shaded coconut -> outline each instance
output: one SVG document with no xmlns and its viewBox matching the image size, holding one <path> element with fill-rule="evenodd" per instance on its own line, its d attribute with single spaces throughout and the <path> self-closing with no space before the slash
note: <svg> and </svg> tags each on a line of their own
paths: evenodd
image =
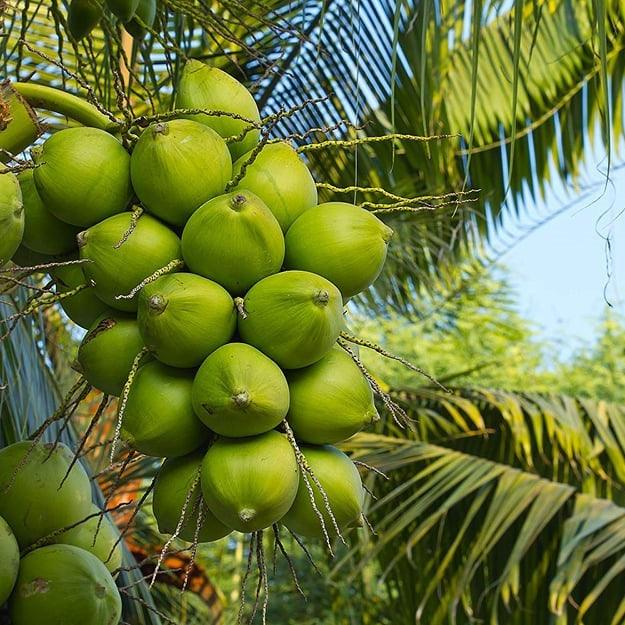
<svg viewBox="0 0 625 625">
<path fill-rule="evenodd" d="M 316 205 L 318 198 L 316 185 L 310 172 L 295 150 L 287 143 L 281 142 L 266 145 L 251 164 L 246 167 L 245 174 L 236 188 L 251 191 L 263 200 L 277 219 L 285 233 L 290 226 L 303 212 Z M 237 176 L 252 154 L 248 152 L 236 161 L 233 168 L 233 176 Z"/>
<path fill-rule="evenodd" d="M 138 6 L 132 19 L 124 25 L 125 29 L 135 38 L 143 38 L 146 34 L 146 27 L 150 29 L 153 27 L 156 15 L 157 7 L 156 0 L 139 0 Z"/>
<path fill-rule="evenodd" d="M 209 127 L 187 119 L 178 119 L 172 121 L 153 124 L 142 133 L 134 148 L 131 159 L 131 173 L 133 186 L 137 195 L 147 210 L 168 223 L 182 226 L 196 209 L 208 200 L 223 193 L 226 185 L 232 174 L 232 164 L 229 151 L 223 139 Z"/>
<path fill-rule="evenodd" d="M 19 173 L 18 178 L 22 194 L 25 221 L 24 225 L 23 244 L 30 249 L 41 254 L 52 255 L 63 255 L 69 253 L 77 248 L 76 236 L 79 231 L 78 227 L 65 223 L 49 212 L 43 203 L 35 186 L 33 170 L 29 169 Z"/>
<path fill-rule="evenodd" d="M 178 534 L 180 539 L 193 543 L 197 532 L 198 543 L 211 542 L 222 538 L 230 533 L 231 529 L 219 521 L 208 508 L 202 497 L 201 488 L 198 482 L 192 492 L 192 487 L 200 469 L 204 454 L 204 450 L 186 456 L 165 460 L 159 471 L 156 481 L 153 498 L 153 510 L 158 526 L 159 532 L 173 535 L 176 531 L 181 517 L 185 502 L 189 498 L 184 515 L 184 520 Z M 201 524 L 198 530 L 199 505 L 202 506 Z"/>
<path fill-rule="evenodd" d="M 139 296 L 138 317 L 139 327 L 145 343 L 158 360 L 172 366 L 181 367 L 196 367 L 213 351 L 230 340 L 236 329 L 236 312 L 232 298 L 222 286 L 205 278 L 189 273 L 177 273 L 164 276 L 143 288 Z"/>
<path fill-rule="evenodd" d="M 240 316 L 238 325 L 241 337 L 245 342 L 254 345 L 283 368 L 294 369 L 308 366 L 323 357 L 331 348 L 339 336 L 343 323 L 341 294 L 335 286 L 323 277 L 305 271 L 286 271 L 265 278 L 252 287 L 246 295 L 244 300 L 245 316 Z"/>
<path fill-rule="evenodd" d="M 161 457 L 174 457 L 188 454 L 207 442 L 210 433 L 194 413 L 191 398 L 193 379 L 193 371 L 170 367 L 157 361 L 151 361 L 141 367 L 137 372 L 130 389 L 125 412 L 123 416 L 122 437 L 132 448 L 146 455 Z"/>
<path fill-rule="evenodd" d="M 105 393 L 116 396 L 120 395 L 132 366 L 134 359 L 144 346 L 136 319 L 121 313 L 102 315 L 92 325 L 79 346 L 76 367 L 92 385 Z"/>
<path fill-rule="evenodd" d="M 199 369 L 194 380 L 192 394 L 193 408 L 200 419 L 212 430 L 221 435 L 231 437 L 243 437 L 259 434 L 275 428 L 286 416 L 289 405 L 289 392 L 286 379 L 280 368 L 271 360 L 252 346 L 241 343 L 230 343 L 213 352 L 204 362 Z"/>
<path fill-rule="evenodd" d="M 106 0 L 106 3 L 111 12 L 119 18 L 123 22 L 127 22 L 132 19 L 139 5 L 139 0 Z"/>
<path fill-rule="evenodd" d="M 190 218 L 185 227 L 182 237 L 182 247 L 185 263 L 194 272 L 216 281 L 233 294 L 243 294 L 259 280 L 280 270 L 284 257 L 284 238 L 279 224 L 271 212 L 259 198 L 248 191 L 241 190 L 234 193 L 219 196 L 202 205 Z"/>
<path fill-rule="evenodd" d="M 341 532 L 350 527 L 359 525 L 364 501 L 364 491 L 358 470 L 351 460 L 342 452 L 332 446 L 302 446 L 301 450 L 305 457 L 309 466 L 325 492 L 333 515 Z M 302 476 L 294 503 L 282 520 L 283 524 L 298 535 L 314 538 L 323 538 L 323 533 L 320 521 L 311 504 L 309 493 Z M 336 535 L 332 522 L 324 503 L 323 498 L 317 486 L 309 479 L 314 495 L 315 505 L 322 514 L 327 531 L 330 536 Z"/>
<path fill-rule="evenodd" d="M 347 439 L 377 419 L 378 415 L 374 402 L 373 392 L 367 380 L 349 355 L 339 347 L 334 347 L 321 360 L 306 368 L 287 372 L 290 394 L 290 405 L 287 419 L 298 439 L 310 444 L 323 444 L 334 443 Z"/>
<path fill-rule="evenodd" d="M 313 208 L 303 214 L 293 223 L 286 236 L 286 247 L 285 266 L 289 268 L 310 271 L 325 277 L 337 286 L 346 299 L 368 288 L 375 281 L 382 269 L 386 258 L 388 244 L 394 232 L 370 212 L 352 204 L 340 202 L 329 202 Z"/>
<path fill-rule="evenodd" d="M 10 261 L 21 267 L 31 267 L 37 265 L 46 264 L 66 259 L 65 256 L 60 257 L 38 253 L 31 250 L 22 244 L 20 244 L 12 256 Z"/>
<path fill-rule="evenodd" d="M 98 531 L 100 516 L 98 515 L 86 520 L 55 538 L 53 543 L 71 545 L 83 549 L 91 553 L 101 561 L 112 574 L 122 565 L 123 550 L 121 541 L 116 545 L 120 535 L 119 530 L 113 524 L 110 519 L 105 516 L 102 520 Z M 93 515 L 100 512 L 99 508 L 93 503 L 88 515 Z"/>
<path fill-rule="evenodd" d="M 62 487 L 59 487 L 68 470 L 73 457 L 72 452 L 64 444 L 34 444 L 30 441 L 23 441 L 0 449 L 0 514 L 11 527 L 21 548 L 26 547 L 57 530 L 79 521 L 88 515 L 91 505 L 91 485 L 88 476 L 80 463 L 75 463 Z"/>
<path fill-rule="evenodd" d="M 92 30 L 96 27 L 103 15 L 103 10 L 99 3 L 95 0 L 71 0 L 68 10 L 67 25 L 69 31 L 74 38 L 79 40 L 90 34 Z"/>
<path fill-rule="evenodd" d="M 82 266 L 86 277 L 93 281 L 95 292 L 100 299 L 113 308 L 125 311 L 133 311 L 137 309 L 137 296 L 129 300 L 118 296 L 127 294 L 147 277 L 176 259 L 181 259 L 180 240 L 174 232 L 149 215 L 142 215 L 132 232 L 122 244 L 115 248 L 131 227 L 132 214 L 123 212 L 99 223 L 78 235 L 80 258 L 90 260 Z"/>
<path fill-rule="evenodd" d="M 15 537 L 8 523 L 0 516 L 0 561 L 2 565 L 0 568 L 0 607 L 8 600 L 17 579 L 20 560 L 19 546 Z"/>
<path fill-rule="evenodd" d="M 62 130 L 54 134 L 44 142 L 40 149 L 33 149 L 33 157 L 38 166 L 34 171 L 34 180 L 40 196 L 46 208 L 59 219 L 73 225 L 87 227 L 124 210 L 129 202 L 132 192 L 130 181 L 130 157 L 120 142 L 108 132 L 95 128 L 77 127 Z"/>
<path fill-rule="evenodd" d="M 115 314 L 115 311 L 98 298 L 92 286 L 80 291 L 74 295 L 61 300 L 60 304 L 64 311 L 71 320 L 82 328 L 87 329 L 91 327 L 97 318 L 103 315 Z M 73 264 L 54 268 L 52 274 L 56 284 L 57 293 L 64 293 L 86 283 L 87 279 L 84 275 L 81 265 Z"/>
<path fill-rule="evenodd" d="M 178 86 L 176 96 L 176 108 L 214 110 L 230 112 L 260 123 L 260 115 L 255 100 L 246 88 L 226 72 L 197 60 L 191 59 L 186 62 Z M 187 116 L 188 118 L 208 126 L 218 133 L 222 138 L 236 137 L 246 130 L 251 124 L 226 116 L 212 116 L 199 114 Z M 238 158 L 253 148 L 259 141 L 260 129 L 250 128 L 242 140 L 228 144 L 233 160 Z"/>
<path fill-rule="evenodd" d="M 202 463 L 201 484 L 206 503 L 220 521 L 238 531 L 251 532 L 266 528 L 279 521 L 290 508 L 296 495 L 298 486 L 298 468 L 293 449 L 284 435 L 273 430 L 257 436 L 233 439 L 219 438 L 209 449 Z"/>
<path fill-rule="evenodd" d="M 99 559 L 89 552 L 72 545 L 51 545 L 29 552 L 21 561 L 17 583 L 9 604 L 11 625 L 117 625 L 122 615 L 121 598 L 111 575 Z"/>
<path fill-rule="evenodd" d="M 22 195 L 17 177 L 11 173 L 0 173 L 0 232 L 2 235 L 0 238 L 0 267 L 10 260 L 22 242 L 22 238 L 24 230 L 24 214 L 22 200 Z"/>
</svg>

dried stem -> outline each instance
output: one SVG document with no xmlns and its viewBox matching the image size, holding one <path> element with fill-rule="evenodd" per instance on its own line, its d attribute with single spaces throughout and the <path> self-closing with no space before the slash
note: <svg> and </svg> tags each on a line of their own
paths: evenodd
<svg viewBox="0 0 625 625">
<path fill-rule="evenodd" d="M 137 225 L 139 219 L 143 213 L 143 208 L 139 207 L 135 207 L 132 212 L 130 223 L 128 229 L 124 233 L 121 238 L 119 242 L 114 245 L 114 249 L 118 249 L 127 241 L 130 236 L 134 231 Z"/>
<path fill-rule="evenodd" d="M 457 138 L 461 135 L 455 134 L 447 134 L 427 136 L 421 136 L 406 134 L 394 133 L 392 134 L 374 137 L 360 137 L 355 139 L 345 140 L 329 140 L 321 142 L 304 145 L 296 149 L 300 153 L 304 153 L 330 147 L 353 147 L 359 145 L 377 143 L 389 141 L 400 141 L 425 142 Z"/>
<path fill-rule="evenodd" d="M 295 567 L 280 538 L 278 525 L 274 523 L 273 528 L 275 544 L 282 554 L 286 561 L 297 592 L 307 601 L 307 598 L 303 590 L 300 585 L 297 575 Z M 275 573 L 275 566 L 274 571 Z"/>
<path fill-rule="evenodd" d="M 155 281 L 160 277 L 182 268 L 184 265 L 184 261 L 180 259 L 174 259 L 164 266 L 156 270 L 155 272 L 148 276 L 132 289 L 129 293 L 116 296 L 116 300 L 125 299 L 131 299 L 145 286 Z"/>
</svg>

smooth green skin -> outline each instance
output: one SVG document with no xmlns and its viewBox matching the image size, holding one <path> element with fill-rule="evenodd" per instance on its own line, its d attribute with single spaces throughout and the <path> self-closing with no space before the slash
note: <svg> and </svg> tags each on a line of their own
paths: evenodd
<svg viewBox="0 0 625 625">
<path fill-rule="evenodd" d="M 139 0 L 139 2 L 134 16 L 132 20 L 125 24 L 125 29 L 135 38 L 142 39 L 146 33 L 145 26 L 152 28 L 155 20 L 157 8 L 157 4 L 156 0 Z"/>
<path fill-rule="evenodd" d="M 85 378 L 95 387 L 105 393 L 115 396 L 120 396 L 135 358 L 144 345 L 137 323 L 133 317 L 116 312 L 114 315 L 106 314 L 98 318 L 92 325 L 79 346 L 77 358 L 77 364 Z"/>
<path fill-rule="evenodd" d="M 16 176 L 11 173 L 0 173 L 0 266 L 4 265 L 14 254 L 22 241 L 25 223 L 21 190 Z"/>
<path fill-rule="evenodd" d="M 178 86 L 176 98 L 176 109 L 190 109 L 219 110 L 237 114 L 256 122 L 260 122 L 260 114 L 254 98 L 242 84 L 224 71 L 191 58 L 185 65 Z M 192 115 L 187 118 L 210 127 L 224 138 L 237 136 L 247 128 L 250 123 L 225 116 Z M 242 140 L 228 145 L 234 161 L 255 147 L 260 138 L 260 130 L 251 128 Z"/>
<path fill-rule="evenodd" d="M 215 131 L 205 125 L 186 119 L 177 119 L 164 123 L 152 124 L 141 135 L 134 148 L 131 159 L 131 174 L 134 190 L 147 210 L 169 224 L 182 227 L 194 211 L 208 200 L 223 193 L 226 185 L 232 174 L 232 164 L 230 154 L 224 141 Z"/>
<path fill-rule="evenodd" d="M 46 140 L 33 158 L 38 165 L 34 171 L 34 180 L 41 199 L 48 210 L 60 220 L 76 226 L 88 227 L 124 210 L 129 202 L 132 192 L 130 181 L 130 157 L 120 142 L 108 132 L 96 128 L 76 127 L 59 131 Z"/>
<path fill-rule="evenodd" d="M 247 167 L 245 175 L 234 190 L 241 189 L 251 191 L 263 200 L 277 219 L 284 233 L 302 213 L 318 204 L 318 196 L 315 182 L 310 172 L 295 150 L 286 143 L 275 143 L 266 145 L 252 163 Z M 233 168 L 233 177 L 238 174 L 245 162 L 249 160 L 251 153 L 248 152 L 236 161 Z"/>
<path fill-rule="evenodd" d="M 315 207 L 302 214 L 292 225 L 286 235 L 286 247 L 285 266 L 290 269 L 306 270 L 321 275 L 329 280 L 338 287 L 344 298 L 352 297 L 369 287 L 379 275 L 386 259 L 388 244 L 393 234 L 393 230 L 387 226 L 370 212 L 355 205 L 341 202 L 329 202 Z"/>
<path fill-rule="evenodd" d="M 202 463 L 201 484 L 206 503 L 220 521 L 238 531 L 251 532 L 269 527 L 280 520 L 290 508 L 296 496 L 299 482 L 297 461 L 290 444 L 284 435 L 273 430 L 254 437 L 230 439 L 221 437 L 209 448 Z"/>
<path fill-rule="evenodd" d="M 99 559 L 89 552 L 72 545 L 51 545 L 32 551 L 22 559 L 17 583 L 9 604 L 12 625 L 117 625 L 122 615 L 122 605 L 119 592 L 111 575 Z"/>
<path fill-rule="evenodd" d="M 262 278 L 280 271 L 284 258 L 285 247 L 283 234 L 278 222 L 262 200 L 249 191 L 240 190 L 236 192 L 219 196 L 202 205 L 189 219 L 182 234 L 182 250 L 185 263 L 192 271 L 217 282 L 234 295 L 241 295 Z"/>
<path fill-rule="evenodd" d="M 94 282 L 95 293 L 105 303 L 115 309 L 125 311 L 137 311 L 137 294 L 131 299 L 117 299 L 117 297 L 128 293 L 144 279 L 175 259 L 181 259 L 180 239 L 174 232 L 149 215 L 141 215 L 133 232 L 119 248 L 114 248 L 131 224 L 131 213 L 124 213 L 109 218 L 79 234 L 78 239 L 80 251 L 80 258 L 92 261 L 82 265 L 85 276 Z"/>
<path fill-rule="evenodd" d="M 106 3 L 111 12 L 117 16 L 122 22 L 127 22 L 131 20 L 137 10 L 139 4 L 139 0 L 106 0 Z"/>
<path fill-rule="evenodd" d="M 91 505 L 91 483 L 85 471 L 79 461 L 74 465 L 62 487 L 58 488 L 72 462 L 73 454 L 65 445 L 60 444 L 52 451 L 53 445 L 37 443 L 28 456 L 23 467 L 19 469 L 15 479 L 11 481 L 15 470 L 25 458 L 33 443 L 28 440 L 0 449 L 0 514 L 11 527 L 19 544 L 22 549 L 60 528 L 73 524 L 88 515 Z M 5 490 L 10 483 L 11 487 Z"/>
<path fill-rule="evenodd" d="M 274 429 L 285 417 L 289 407 L 289 391 L 287 381 L 281 369 L 272 361 L 254 347 L 241 343 L 230 343 L 213 352 L 200 367 L 193 382 L 192 397 L 193 407 L 197 416 L 213 431 L 226 437 L 243 437 L 256 435 Z"/>
<path fill-rule="evenodd" d="M 59 544 L 73 545 L 91 553 L 101 561 L 112 574 L 117 569 L 122 565 L 123 551 L 121 542 L 116 546 L 109 560 L 109 555 L 120 535 L 119 531 L 113 524 L 110 519 L 105 516 L 102 520 L 98 531 L 99 516 L 93 516 L 82 523 L 55 538 L 54 543 Z M 93 515 L 100 512 L 99 508 L 94 503 L 88 515 Z"/>
<path fill-rule="evenodd" d="M 122 437 L 132 448 L 148 456 L 165 457 L 175 457 L 188 454 L 207 442 L 210 434 L 194 413 L 191 400 L 191 393 L 193 381 L 193 371 L 170 367 L 157 361 L 151 361 L 141 367 L 137 372 L 130 389 L 125 412 L 123 416 Z"/>
<path fill-rule="evenodd" d="M 103 11 L 100 5 L 94 0 L 71 0 L 68 11 L 68 29 L 74 38 L 79 40 L 90 34 L 92 30 L 96 27 L 103 15 Z"/>
<path fill-rule="evenodd" d="M 61 300 L 60 304 L 67 316 L 76 324 L 85 329 L 89 329 L 97 319 L 103 315 L 115 314 L 115 311 L 99 299 L 91 286 L 70 297 Z M 87 279 L 84 275 L 81 265 L 76 264 L 55 268 L 52 273 L 56 284 L 57 292 L 62 293 L 73 289 L 80 285 L 85 284 Z"/>
<path fill-rule="evenodd" d="M 77 248 L 76 236 L 79 232 L 79 228 L 66 223 L 60 220 L 47 210 L 40 197 L 35 185 L 33 169 L 22 171 L 18 176 L 22 196 L 25 222 L 22 243 L 31 250 L 38 253 L 52 256 L 68 254 Z"/>
<path fill-rule="evenodd" d="M 0 568 L 0 607 L 8 600 L 17 579 L 20 560 L 19 547 L 15 537 L 8 523 L 0 516 L 0 562 L 3 564 Z"/>
<path fill-rule="evenodd" d="M 290 394 L 290 405 L 287 419 L 299 441 L 314 444 L 325 444 L 336 443 L 347 439 L 377 419 L 378 415 L 374 402 L 373 392 L 367 380 L 349 355 L 341 347 L 334 347 L 321 360 L 306 368 L 288 372 L 287 376 Z"/>
<path fill-rule="evenodd" d="M 157 476 L 153 497 L 153 510 L 158 526 L 159 532 L 173 535 L 179 523 L 184 505 L 202 462 L 204 455 L 204 450 L 182 457 L 165 460 Z M 231 533 L 231 529 L 219 521 L 202 500 L 203 512 L 203 521 L 198 533 L 198 543 L 212 542 L 220 539 Z M 194 542 L 197 525 L 198 501 L 202 496 L 201 487 L 197 484 L 188 502 L 185 514 L 185 518 L 179 532 L 179 538 L 188 542 Z"/>
<path fill-rule="evenodd" d="M 239 332 L 243 341 L 258 348 L 284 369 L 296 369 L 310 365 L 319 360 L 330 350 L 340 334 L 343 323 L 341 294 L 335 286 L 324 278 L 308 272 L 298 271 L 286 271 L 265 278 L 252 287 L 245 297 L 244 302 L 246 317 L 240 316 L 238 322 Z"/>
<path fill-rule="evenodd" d="M 230 340 L 236 329 L 236 312 L 232 298 L 225 289 L 216 283 L 191 273 L 176 273 L 163 276 L 151 284 L 143 288 L 139 296 L 138 313 L 139 328 L 145 344 L 159 361 L 172 366 L 185 368 L 196 367 L 213 351 Z"/>
<path fill-rule="evenodd" d="M 333 514 L 342 533 L 350 527 L 359 523 L 364 501 L 364 491 L 358 470 L 351 460 L 342 452 L 332 446 L 301 446 L 301 450 L 314 474 L 325 491 Z M 283 524 L 296 534 L 312 538 L 324 538 L 320 521 L 311 504 L 308 491 L 302 477 L 300 476 L 298 492 L 293 504 L 282 520 Z M 323 516 L 327 532 L 331 536 L 337 536 L 318 487 L 310 480 L 316 506 Z"/>
</svg>

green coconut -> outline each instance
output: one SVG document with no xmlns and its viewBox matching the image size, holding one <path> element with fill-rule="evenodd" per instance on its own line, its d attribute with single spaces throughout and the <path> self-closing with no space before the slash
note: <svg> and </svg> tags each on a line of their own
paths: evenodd
<svg viewBox="0 0 625 625">
<path fill-rule="evenodd" d="M 243 341 L 257 347 L 284 369 L 296 369 L 310 365 L 322 358 L 332 347 L 339 335 L 343 324 L 341 294 L 335 286 L 323 277 L 305 271 L 286 271 L 265 278 L 252 287 L 245 296 L 244 303 L 245 314 L 239 317 L 238 328 Z"/>
<path fill-rule="evenodd" d="M 163 276 L 151 284 L 143 288 L 139 296 L 138 317 L 139 327 L 145 343 L 158 360 L 172 366 L 181 367 L 196 367 L 213 351 L 230 340 L 236 329 L 236 312 L 232 298 L 223 287 L 212 281 L 192 273 L 177 273 Z"/>
<path fill-rule="evenodd" d="M 342 442 L 379 418 L 374 402 L 373 393 L 369 383 L 351 357 L 341 347 L 334 347 L 322 359 L 308 367 L 287 373 L 290 393 L 290 405 L 287 419 L 299 440 L 312 444 L 324 444 Z"/>
<path fill-rule="evenodd" d="M 139 218 L 133 231 L 120 246 L 119 243 L 131 227 L 132 214 L 124 213 L 109 218 L 78 234 L 78 243 L 80 250 L 80 258 L 88 260 L 82 267 L 87 278 L 93 281 L 95 294 L 104 302 L 115 309 L 134 312 L 137 308 L 137 295 L 130 299 L 119 297 L 127 294 L 147 277 L 177 259 L 181 259 L 180 239 L 174 232 L 149 215 L 143 215 Z"/>
<path fill-rule="evenodd" d="M 156 15 L 157 8 L 157 4 L 156 0 L 139 0 L 139 2 L 135 13 L 132 19 L 125 24 L 125 29 L 135 38 L 142 39 L 146 33 L 146 27 L 150 29 L 153 27 Z"/>
<path fill-rule="evenodd" d="M 20 547 L 24 548 L 57 530 L 79 521 L 88 515 L 91 505 L 91 487 L 89 478 L 79 462 L 75 463 L 61 488 L 60 486 L 73 460 L 73 454 L 64 444 L 46 444 L 24 441 L 10 445 L 0 450 L 0 514 L 12 528 Z"/>
<path fill-rule="evenodd" d="M 117 625 L 122 615 L 122 605 L 119 592 L 111 575 L 102 562 L 91 553 L 73 545 L 49 545 L 28 553 L 21 561 L 17 583 L 9 604 L 11 625 Z"/>
<path fill-rule="evenodd" d="M 90 552 L 100 560 L 111 573 L 117 570 L 122 565 L 123 553 L 122 543 L 118 541 L 120 534 L 117 528 L 105 515 L 100 522 L 100 510 L 96 505 L 92 504 L 88 519 L 58 536 L 53 540 L 57 544 L 73 545 Z"/>
<path fill-rule="evenodd" d="M 230 154 L 224 140 L 208 126 L 186 119 L 178 119 L 172 121 L 153 124 L 142 133 L 134 148 L 131 159 L 131 169 L 132 183 L 137 195 L 147 210 L 166 222 L 178 226 L 183 226 L 194 211 L 208 200 L 223 193 L 232 173 L 232 164 Z"/>
<path fill-rule="evenodd" d="M 29 169 L 19 173 L 18 178 L 22 194 L 25 220 L 23 238 L 22 243 L 33 251 L 50 256 L 67 254 L 77 248 L 76 236 L 80 229 L 62 221 L 49 212 L 43 203 L 35 186 L 33 170 Z"/>
<path fill-rule="evenodd" d="M 61 300 L 60 304 L 64 311 L 71 320 L 82 328 L 87 329 L 91 327 L 97 318 L 103 315 L 114 314 L 114 310 L 108 306 L 98 298 L 93 287 L 88 287 L 71 296 Z M 56 285 L 57 293 L 64 293 L 86 283 L 87 279 L 84 275 L 81 265 L 77 264 L 56 267 L 52 272 Z"/>
<path fill-rule="evenodd" d="M 22 195 L 17 177 L 12 173 L 2 173 L 2 166 L 0 166 L 0 231 L 1 235 L 0 240 L 0 267 L 9 261 L 21 244 L 24 230 L 24 216 Z"/>
<path fill-rule="evenodd" d="M 303 212 L 316 205 L 318 198 L 316 184 L 310 172 L 295 150 L 287 143 L 281 142 L 266 145 L 251 164 L 247 166 L 245 173 L 235 190 L 241 189 L 253 192 L 267 205 L 277 219 L 285 233 L 290 226 Z M 245 163 L 249 160 L 251 153 L 247 152 L 236 161 L 233 168 L 233 176 L 238 175 Z"/>
<path fill-rule="evenodd" d="M 178 527 L 185 503 L 188 499 L 183 522 L 178 533 L 178 537 L 188 542 L 194 542 L 197 531 L 197 539 L 199 543 L 215 541 L 229 534 L 231 529 L 219 521 L 209 509 L 202 497 L 201 488 L 198 482 L 192 491 L 193 484 L 198 474 L 204 455 L 204 450 L 182 457 L 165 460 L 159 471 L 155 485 L 153 497 L 153 510 L 158 526 L 159 532 L 173 535 Z M 199 518 L 199 508 L 200 504 L 202 508 L 201 520 Z M 202 522 L 198 530 L 198 521 Z"/>
<path fill-rule="evenodd" d="M 2 562 L 0 569 L 0 606 L 6 602 L 12 591 L 16 581 L 18 574 L 20 559 L 19 546 L 11 528 L 4 519 L 0 516 L 0 562 Z"/>
<path fill-rule="evenodd" d="M 273 429 L 285 418 L 289 405 L 289 392 L 286 379 L 280 368 L 271 360 L 252 346 L 241 343 L 231 343 L 219 348 L 206 359 L 197 372 L 193 385 L 192 396 L 193 407 L 198 417 L 212 430 L 221 435 L 231 437 L 243 437 L 256 435 Z"/>
<path fill-rule="evenodd" d="M 115 396 L 120 396 L 135 358 L 144 346 L 137 322 L 133 317 L 117 312 L 113 314 L 106 314 L 98 318 L 92 325 L 79 346 L 76 366 L 89 383 L 103 392 Z"/>
<path fill-rule="evenodd" d="M 185 263 L 194 272 L 216 281 L 233 294 L 243 294 L 259 280 L 280 270 L 284 257 L 284 238 L 279 224 L 271 212 L 259 198 L 248 191 L 241 190 L 234 193 L 219 196 L 202 205 L 190 218 L 185 227 L 182 237 L 182 247 Z"/>
<path fill-rule="evenodd" d="M 99 3 L 95 0 L 71 0 L 68 11 L 67 23 L 69 31 L 74 38 L 79 40 L 90 34 L 92 30 L 96 27 L 103 15 L 103 10 Z"/>
<path fill-rule="evenodd" d="M 38 166 L 34 169 L 34 181 L 45 207 L 60 220 L 73 225 L 87 227 L 124 210 L 129 202 L 132 192 L 130 181 L 130 157 L 120 142 L 109 133 L 96 128 L 84 127 L 63 129 L 49 137 L 37 151 L 33 150 L 33 157 Z"/>
<path fill-rule="evenodd" d="M 123 416 L 122 437 L 132 448 L 146 455 L 161 457 L 175 457 L 188 454 L 207 442 L 210 433 L 194 413 L 191 398 L 193 379 L 193 371 L 173 368 L 154 360 L 144 365 L 138 370 L 131 386 L 125 411 Z"/>
<path fill-rule="evenodd" d="M 359 525 L 364 501 L 364 491 L 358 470 L 351 460 L 342 452 L 332 446 L 302 446 L 301 450 L 310 468 L 324 490 L 334 517 L 341 532 L 353 526 Z M 323 533 L 320 521 L 311 503 L 309 493 L 302 476 L 294 503 L 282 520 L 283 524 L 298 535 L 314 538 L 323 538 Z M 314 495 L 315 505 L 322 514 L 327 531 L 330 536 L 336 535 L 330 516 L 327 511 L 322 495 L 317 486 L 309 479 Z"/>
<path fill-rule="evenodd" d="M 233 113 L 260 124 L 260 115 L 254 98 L 244 86 L 226 72 L 191 58 L 185 65 L 178 86 L 176 98 L 176 109 L 199 109 L 221 111 Z M 247 122 L 226 116 L 212 116 L 201 114 L 188 116 L 188 117 L 213 129 L 224 139 L 238 136 L 251 125 Z M 259 128 L 250 128 L 242 140 L 228 144 L 233 159 L 237 159 L 245 153 L 253 149 L 258 142 L 260 135 Z"/>
<path fill-rule="evenodd" d="M 122 22 L 127 22 L 131 20 L 135 14 L 139 5 L 139 0 L 106 0 L 106 3 L 111 12 L 117 16 Z"/>
<path fill-rule="evenodd" d="M 388 244 L 393 234 L 393 230 L 387 226 L 369 211 L 348 203 L 338 202 L 328 202 L 315 207 L 305 212 L 291 226 L 286 236 L 286 249 L 285 264 L 286 268 L 310 271 L 323 276 L 335 284 L 342 293 L 344 298 L 348 298 L 368 288 L 378 277 L 386 260 Z"/>
<path fill-rule="evenodd" d="M 273 430 L 257 436 L 244 438 L 220 438 L 210 447 L 202 463 L 201 484 L 206 503 L 221 522 L 241 532 L 252 532 L 269 527 L 280 520 L 290 508 L 297 493 L 299 479 L 296 457 L 285 435 Z"/>
</svg>

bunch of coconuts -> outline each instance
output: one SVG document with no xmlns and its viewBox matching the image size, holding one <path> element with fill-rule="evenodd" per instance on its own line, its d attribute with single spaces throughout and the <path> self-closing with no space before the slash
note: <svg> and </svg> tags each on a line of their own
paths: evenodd
<svg viewBox="0 0 625 625">
<path fill-rule="evenodd" d="M 0 449 L 0 607 L 7 601 L 12 625 L 117 625 L 121 616 L 121 600 L 113 576 L 122 564 L 122 552 L 118 530 L 92 502 L 91 482 L 81 464 L 73 461 L 73 453 L 63 444 L 45 444 L 25 441 Z"/>
<path fill-rule="evenodd" d="M 87 331 L 78 351 L 77 366 L 88 382 L 108 395 L 120 396 L 119 430 L 128 447 L 146 455 L 165 458 L 155 486 L 153 508 L 160 530 L 185 540 L 204 542 L 219 539 L 233 530 L 252 533 L 280 522 L 301 537 L 330 537 L 362 523 L 363 488 L 357 467 L 335 446 L 377 419 L 371 386 L 350 354 L 338 345 L 346 301 L 372 284 L 383 267 L 392 230 L 367 210 L 341 201 L 318 204 L 316 183 L 298 153 L 286 142 L 259 144 L 261 120 L 253 97 L 238 81 L 222 71 L 193 60 L 187 63 L 177 87 L 176 113 L 145 128 L 129 151 L 114 135 L 96 128 L 76 127 L 55 132 L 33 155 L 37 167 L 18 175 L 23 235 L 14 261 L 20 264 L 76 253 L 82 262 L 53 270 L 65 313 Z M 199 109 L 223 114 L 190 113 Z"/>
</svg>

